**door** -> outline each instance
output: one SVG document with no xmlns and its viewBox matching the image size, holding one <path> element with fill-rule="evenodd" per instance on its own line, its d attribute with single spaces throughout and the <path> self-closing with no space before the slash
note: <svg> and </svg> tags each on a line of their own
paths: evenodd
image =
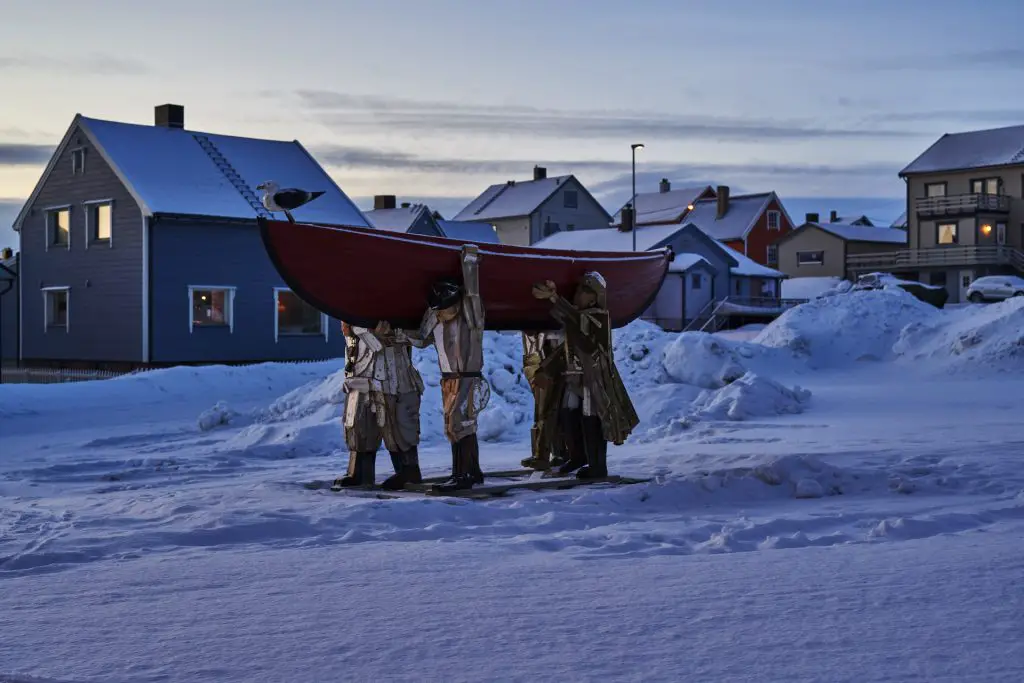
<svg viewBox="0 0 1024 683">
<path fill-rule="evenodd" d="M 967 302 L 967 291 L 973 280 L 973 271 L 969 270 L 962 270 L 959 274 L 959 293 L 958 302 Z"/>
<path fill-rule="evenodd" d="M 1006 244 L 1006 231 L 1007 225 L 1004 221 L 996 224 L 996 243 L 1001 246 Z"/>
<path fill-rule="evenodd" d="M 706 307 L 711 300 L 711 281 L 709 276 L 702 271 L 692 271 L 686 275 L 687 282 L 685 299 L 686 307 L 686 316 L 687 320 L 691 320 L 700 314 L 702 310 Z"/>
<path fill-rule="evenodd" d="M 664 280 L 661 288 L 656 298 L 654 306 L 654 314 L 655 322 L 670 330 L 682 329 L 685 323 L 683 319 L 683 308 L 684 304 L 683 287 L 684 274 L 677 275 L 669 274 Z"/>
</svg>

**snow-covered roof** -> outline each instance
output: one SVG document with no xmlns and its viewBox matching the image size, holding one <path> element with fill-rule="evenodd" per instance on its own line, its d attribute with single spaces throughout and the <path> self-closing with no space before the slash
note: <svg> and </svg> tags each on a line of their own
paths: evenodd
<svg viewBox="0 0 1024 683">
<path fill-rule="evenodd" d="M 730 196 L 726 213 L 721 219 L 717 219 L 717 199 L 706 199 L 695 202 L 693 210 L 688 213 L 684 219 L 684 223 L 693 223 L 712 238 L 719 240 L 730 240 L 743 239 L 754 225 L 773 199 L 778 200 L 774 192 L 745 195 Z M 779 207 L 783 206 L 779 200 Z"/>
<path fill-rule="evenodd" d="M 675 254 L 673 261 L 669 265 L 668 272 L 685 272 L 700 263 L 711 265 L 704 257 L 698 254 L 688 253 Z"/>
<path fill-rule="evenodd" d="M 900 172 L 900 176 L 909 174 L 972 169 L 1007 165 L 1024 164 L 1024 125 L 949 134 L 945 134 Z"/>
<path fill-rule="evenodd" d="M 892 228 L 906 228 L 908 224 L 908 219 L 907 212 L 905 211 L 889 226 Z"/>
<path fill-rule="evenodd" d="M 255 188 L 263 181 L 274 180 L 283 188 L 294 187 L 311 191 L 324 190 L 324 195 L 292 212 L 297 221 L 365 226 L 370 225 L 361 212 L 298 141 L 281 141 L 221 135 L 160 126 L 132 124 L 79 116 L 75 118 L 55 157 L 67 143 L 78 124 L 140 205 L 145 215 L 176 214 L 238 219 L 254 219 L 259 215 L 268 215 L 259 202 L 259 193 Z M 31 204 L 53 166 L 51 162 L 26 206 Z"/>
<path fill-rule="evenodd" d="M 489 244 L 498 244 L 500 241 L 493 225 L 485 222 L 455 221 L 438 220 L 438 225 L 444 236 L 457 239 Z"/>
<path fill-rule="evenodd" d="M 854 225 L 836 222 L 827 223 L 809 223 L 846 241 L 903 244 L 907 244 L 907 232 L 901 229 L 886 227 L 875 227 L 860 225 Z"/>
<path fill-rule="evenodd" d="M 720 246 L 724 249 L 726 253 L 735 259 L 739 264 L 731 268 L 730 272 L 735 275 L 779 279 L 788 277 L 786 274 L 779 271 L 760 264 L 741 253 L 723 244 L 719 241 Z"/>
<path fill-rule="evenodd" d="M 645 225 L 661 223 L 678 223 L 690 205 L 694 204 L 701 195 L 709 190 L 714 190 L 709 185 L 683 188 L 666 192 L 638 193 L 636 197 L 636 207 L 635 225 Z M 621 218 L 622 208 L 613 216 L 612 225 L 616 226 L 621 225 Z"/>
<path fill-rule="evenodd" d="M 830 222 L 847 224 L 852 225 L 863 225 L 872 226 L 876 225 L 876 222 L 867 216 L 862 214 L 863 215 L 838 216 L 836 220 Z"/>
<path fill-rule="evenodd" d="M 492 220 L 530 215 L 570 179 L 573 175 L 565 175 L 526 181 L 509 181 L 505 183 L 492 185 L 455 216 L 452 220 L 461 221 Z"/>
<path fill-rule="evenodd" d="M 612 251 L 627 252 L 633 250 L 633 232 L 620 230 L 616 228 L 567 231 L 557 232 L 539 241 L 533 246 L 554 249 L 589 251 Z M 654 248 L 671 238 L 684 227 L 679 224 L 643 226 L 636 228 L 636 250 L 642 251 Z"/>
<path fill-rule="evenodd" d="M 373 227 L 383 230 L 407 233 L 419 219 L 423 212 L 427 210 L 424 204 L 413 204 L 407 207 L 400 207 L 389 209 L 377 209 L 363 212 Z"/>
</svg>

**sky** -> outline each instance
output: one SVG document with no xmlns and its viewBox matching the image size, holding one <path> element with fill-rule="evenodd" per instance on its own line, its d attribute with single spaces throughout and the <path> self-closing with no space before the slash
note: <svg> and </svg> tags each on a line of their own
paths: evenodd
<svg viewBox="0 0 1024 683">
<path fill-rule="evenodd" d="M 905 188 L 897 173 L 943 133 L 1024 123 L 1024 91 L 1013 86 L 1024 72 L 1024 50 L 1019 39 L 1024 2 L 991 0 L 976 11 L 952 0 L 733 0 L 717 3 L 682 0 L 336 0 L 332 3 L 215 0 L 156 3 L 52 0 L 6 6 L 0 28 L 0 246 L 16 243 L 8 227 L 75 114 L 150 125 L 155 104 L 184 104 L 187 129 L 303 142 L 351 198 L 367 209 L 374 194 L 396 194 L 400 201 L 425 201 L 449 217 L 490 184 L 531 177 L 534 164 L 546 166 L 550 175 L 573 173 L 613 212 L 630 197 L 632 142 L 646 144 L 637 154 L 637 190 L 654 191 L 663 176 L 675 185 L 728 184 L 734 193 L 776 190 L 796 220 L 808 211 L 864 212 L 889 221 L 900 214 Z"/>
</svg>

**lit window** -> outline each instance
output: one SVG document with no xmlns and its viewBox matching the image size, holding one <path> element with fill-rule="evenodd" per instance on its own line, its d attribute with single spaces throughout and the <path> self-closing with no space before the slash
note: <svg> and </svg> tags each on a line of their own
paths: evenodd
<svg viewBox="0 0 1024 683">
<path fill-rule="evenodd" d="M 233 327 L 233 300 L 234 290 L 230 288 L 198 287 L 190 287 L 191 317 L 191 327 Z"/>
<path fill-rule="evenodd" d="M 937 227 L 937 240 L 940 245 L 947 245 L 958 244 L 958 227 L 957 223 L 940 223 Z"/>
<path fill-rule="evenodd" d="M 98 203 L 89 206 L 89 223 L 92 241 L 110 241 L 112 232 L 112 207 L 110 203 Z"/>
<path fill-rule="evenodd" d="M 278 336 L 311 335 L 320 335 L 324 333 L 324 317 L 321 312 L 300 298 L 290 290 L 277 290 L 275 299 L 277 308 L 276 318 L 277 332 Z"/>
</svg>

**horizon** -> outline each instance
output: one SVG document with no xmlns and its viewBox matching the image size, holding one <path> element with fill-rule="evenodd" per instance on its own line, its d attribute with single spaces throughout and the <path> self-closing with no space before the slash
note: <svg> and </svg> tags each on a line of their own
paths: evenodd
<svg viewBox="0 0 1024 683">
<path fill-rule="evenodd" d="M 855 7 L 823 7 L 807 0 L 794 0 L 781 9 L 746 0 L 735 2 L 729 11 L 657 0 L 633 3 L 569 0 L 557 6 L 526 0 L 494 17 L 492 6 L 457 0 L 439 0 L 429 6 L 392 1 L 290 4 L 289 15 L 317 17 L 298 34 L 279 30 L 271 44 L 251 37 L 267 33 L 262 21 L 273 7 L 228 0 L 215 6 L 184 0 L 172 7 L 132 6 L 132 12 L 105 17 L 66 0 L 11 8 L 0 31 L 0 75 L 6 99 L 0 124 L 0 246 L 18 245 L 10 226 L 75 114 L 152 125 L 154 105 L 181 103 L 188 130 L 301 141 L 361 209 L 371 208 L 373 194 L 390 194 L 427 204 L 448 218 L 491 184 L 530 178 L 534 164 L 547 167 L 550 175 L 574 174 L 612 214 L 629 198 L 631 182 L 630 142 L 646 144 L 637 154 L 637 192 L 654 192 L 663 176 L 675 186 L 728 184 L 735 194 L 774 190 L 798 224 L 807 212 L 863 213 L 887 223 L 902 214 L 906 190 L 897 173 L 943 134 L 1024 123 L 1024 97 L 1005 86 L 1024 66 L 1024 49 L 1017 47 L 1013 17 L 1024 18 L 1024 6 L 1001 0 L 991 9 L 1005 20 L 993 24 L 987 14 L 965 14 L 950 1 L 890 3 L 868 0 Z M 996 106 L 952 106 L 949 92 L 1000 92 Z M 116 49 L 82 51 L 81 35 L 118 34 Z M 934 39 L 952 30 L 969 49 L 950 50 Z M 149 26 L 160 25 L 166 40 L 154 51 Z M 34 46 L 42 26 L 53 41 L 43 52 Z"/>
</svg>

